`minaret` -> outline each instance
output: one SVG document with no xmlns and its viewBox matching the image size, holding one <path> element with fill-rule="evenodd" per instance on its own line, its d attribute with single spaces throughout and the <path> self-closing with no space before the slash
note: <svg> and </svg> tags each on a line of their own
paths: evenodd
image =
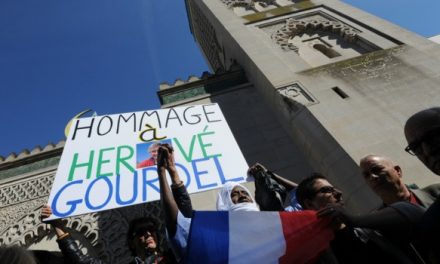
<svg viewBox="0 0 440 264">
<path fill-rule="evenodd" d="M 440 45 L 337 0 L 292 1 L 288 0 L 245 1 L 241 0 L 186 0 L 189 22 L 193 34 L 213 72 L 224 75 L 234 65 L 239 65 L 248 81 L 246 88 L 226 90 L 232 88 L 225 84 L 221 96 L 217 93 L 206 93 L 205 101 L 219 102 L 243 152 L 249 163 L 260 162 L 294 180 L 298 181 L 312 171 L 318 171 L 328 176 L 331 182 L 343 190 L 349 207 L 364 210 L 378 204 L 378 200 L 367 187 L 360 174 L 358 163 L 361 157 L 371 153 L 388 156 L 403 166 L 405 182 L 424 186 L 435 181 L 435 177 L 416 160 L 404 152 L 403 124 L 412 113 L 427 107 L 438 105 L 440 95 L 439 76 L 436 70 L 440 68 Z M 195 98 L 182 101 L 176 100 L 164 106 L 203 102 Z M 267 116 L 267 123 L 257 123 L 260 115 Z"/>
</svg>

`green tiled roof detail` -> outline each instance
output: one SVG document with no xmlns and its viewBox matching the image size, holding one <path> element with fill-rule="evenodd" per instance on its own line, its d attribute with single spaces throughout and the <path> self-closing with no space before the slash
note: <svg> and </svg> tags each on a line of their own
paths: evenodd
<svg viewBox="0 0 440 264">
<path fill-rule="evenodd" d="M 227 74 L 211 77 L 205 80 L 200 80 L 196 82 L 184 84 L 180 86 L 177 86 L 164 90 L 158 92 L 162 104 L 168 104 L 183 100 L 197 96 L 206 94 L 210 94 L 233 87 L 247 82 L 247 78 L 242 71 L 238 72 L 235 72 L 231 74 Z"/>
<path fill-rule="evenodd" d="M 51 157 L 46 159 L 37 161 L 27 164 L 25 164 L 21 166 L 10 168 L 11 169 L 0 170 L 0 180 L 19 175 L 46 168 L 52 166 L 57 165 L 59 162 L 61 157 L 59 156 L 54 156 L 56 157 Z"/>
<path fill-rule="evenodd" d="M 168 95 L 163 97 L 163 104 L 173 103 L 174 102 L 197 96 L 198 95 L 206 94 L 207 92 L 206 88 L 203 86 L 199 86 L 197 87 L 193 87 L 190 89 L 173 94 Z"/>
</svg>

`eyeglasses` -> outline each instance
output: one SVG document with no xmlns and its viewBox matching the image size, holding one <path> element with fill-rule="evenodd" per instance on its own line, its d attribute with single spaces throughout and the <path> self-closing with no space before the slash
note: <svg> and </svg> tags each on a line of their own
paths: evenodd
<svg viewBox="0 0 440 264">
<path fill-rule="evenodd" d="M 314 193 L 316 194 L 314 195 L 317 195 L 319 193 L 333 193 L 337 191 L 335 187 L 331 186 L 325 186 L 323 187 L 322 187 Z"/>
<path fill-rule="evenodd" d="M 430 144 L 433 144 L 437 142 L 440 144 L 440 127 L 437 127 L 427 132 L 422 136 L 418 139 L 410 143 L 409 144 L 405 149 L 405 151 L 411 155 L 415 156 L 421 153 L 422 149 L 421 148 L 423 142 Z"/>
</svg>

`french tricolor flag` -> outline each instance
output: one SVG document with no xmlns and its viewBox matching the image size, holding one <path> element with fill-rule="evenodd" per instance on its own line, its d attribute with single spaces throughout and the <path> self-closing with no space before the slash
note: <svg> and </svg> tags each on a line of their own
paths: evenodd
<svg viewBox="0 0 440 264">
<path fill-rule="evenodd" d="M 328 219 L 318 219 L 315 211 L 285 212 L 213 211 L 196 211 L 192 219 L 186 258 L 187 263 L 274 263 L 293 263 L 297 264 L 314 262 L 322 251 L 329 247 L 329 243 L 334 237 L 333 231 L 329 225 Z"/>
</svg>

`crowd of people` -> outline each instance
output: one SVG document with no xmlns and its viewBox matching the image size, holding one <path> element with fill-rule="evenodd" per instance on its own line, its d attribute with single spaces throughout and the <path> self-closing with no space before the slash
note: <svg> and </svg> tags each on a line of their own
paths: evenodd
<svg viewBox="0 0 440 264">
<path fill-rule="evenodd" d="M 248 173 L 255 178 L 255 200 L 247 187 L 235 182 L 226 182 L 218 193 L 216 207 L 218 211 L 283 211 L 292 212 L 304 210 L 315 211 L 318 218 L 330 219 L 329 223 L 335 235 L 326 250 L 317 252 L 318 258 L 313 260 L 317 263 L 440 263 L 440 244 L 436 240 L 440 235 L 440 183 L 431 185 L 421 189 L 405 184 L 401 167 L 388 157 L 370 154 L 360 160 L 359 166 L 366 183 L 382 201 L 381 206 L 368 214 L 360 215 L 351 214 L 344 206 L 343 193 L 322 174 L 314 173 L 297 184 L 270 171 L 260 164 L 250 167 Z M 130 222 L 127 237 L 127 245 L 133 256 L 133 263 L 186 263 L 193 211 L 190 197 L 183 182 L 180 178 L 175 164 L 173 148 L 167 144 L 161 144 L 155 148 L 155 160 L 159 177 L 161 201 L 166 229 L 164 234 L 158 227 L 158 219 L 147 217 L 136 219 Z M 404 131 L 408 145 L 404 150 L 417 158 L 434 173 L 440 176 L 440 106 L 420 111 L 409 118 L 405 124 Z M 100 260 L 83 254 L 74 240 L 66 230 L 61 220 L 51 220 L 50 223 L 57 236 L 57 242 L 65 260 L 69 263 L 105 263 Z M 2 247 L 0 251 L 0 260 L 11 260 L 7 263 L 37 263 L 29 253 L 18 247 Z M 44 206 L 41 213 L 43 220 L 51 215 L 50 207 Z M 162 235 L 166 236 L 169 246 L 160 245 Z M 168 181 L 167 173 L 170 177 L 171 185 Z M 201 259 L 199 263 L 207 263 Z M 242 263 L 247 263 L 245 258 Z"/>
</svg>

